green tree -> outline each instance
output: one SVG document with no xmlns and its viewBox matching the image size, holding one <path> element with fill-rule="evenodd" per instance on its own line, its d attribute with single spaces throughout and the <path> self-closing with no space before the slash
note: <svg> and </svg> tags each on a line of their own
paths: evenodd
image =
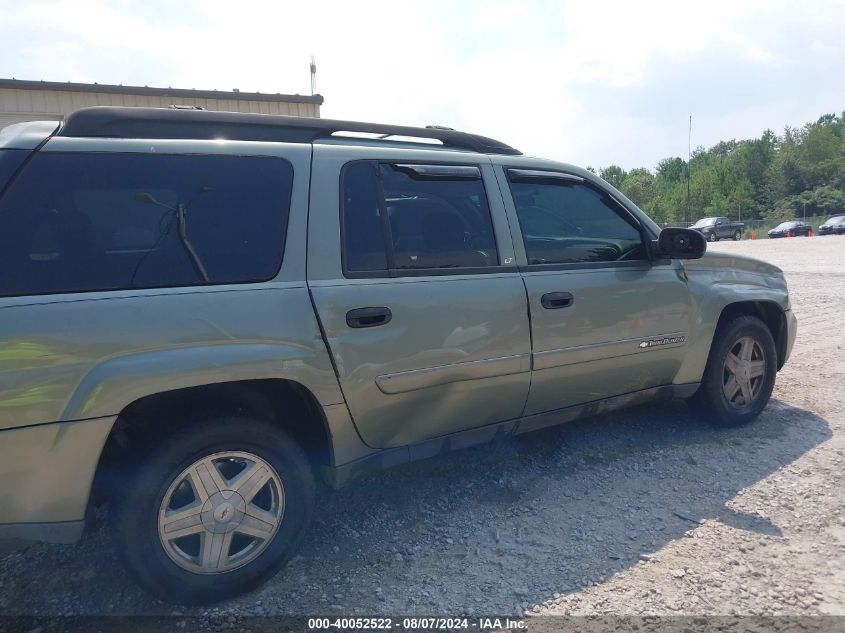
<svg viewBox="0 0 845 633">
<path fill-rule="evenodd" d="M 623 182 L 626 176 L 626 172 L 620 167 L 616 165 L 611 165 L 602 169 L 599 172 L 600 177 L 617 189 L 620 189 Z"/>
<path fill-rule="evenodd" d="M 743 220 L 764 218 L 781 219 L 811 215 L 829 215 L 845 212 L 845 112 L 824 115 L 800 128 L 786 127 L 781 137 L 766 129 L 758 139 L 721 141 L 710 148 L 696 147 L 688 164 L 679 157 L 665 158 L 658 163 L 654 173 L 639 167 L 628 172 L 613 164 L 599 172 L 602 177 L 620 190 L 659 222 L 677 221 L 685 217 L 687 202 L 687 175 L 690 180 L 690 198 L 693 220 L 708 215 L 722 215 Z"/>
<path fill-rule="evenodd" d="M 657 198 L 654 175 L 645 168 L 637 168 L 627 173 L 619 189 L 639 207 L 654 217 L 655 211 L 659 209 L 655 204 Z"/>
<path fill-rule="evenodd" d="M 804 190 L 805 186 L 798 159 L 795 155 L 794 150 L 781 149 L 773 162 L 770 166 L 767 175 L 768 186 L 772 199 L 777 201 L 799 193 Z"/>
<path fill-rule="evenodd" d="M 656 172 L 658 178 L 662 179 L 671 184 L 685 181 L 686 175 L 686 163 L 681 158 L 675 157 L 673 158 L 666 158 L 659 161 Z"/>
</svg>

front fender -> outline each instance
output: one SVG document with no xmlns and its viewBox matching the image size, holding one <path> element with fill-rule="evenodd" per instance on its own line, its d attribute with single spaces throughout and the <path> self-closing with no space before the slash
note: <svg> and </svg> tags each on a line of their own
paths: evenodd
<svg viewBox="0 0 845 633">
<path fill-rule="evenodd" d="M 691 332 L 689 349 L 674 380 L 676 384 L 695 383 L 701 380 L 718 323 L 723 312 L 730 305 L 743 302 L 756 302 L 775 306 L 782 312 L 790 308 L 787 286 L 781 270 L 769 264 L 749 258 L 709 253 L 703 259 L 685 263 L 685 269 L 695 309 Z"/>
</svg>

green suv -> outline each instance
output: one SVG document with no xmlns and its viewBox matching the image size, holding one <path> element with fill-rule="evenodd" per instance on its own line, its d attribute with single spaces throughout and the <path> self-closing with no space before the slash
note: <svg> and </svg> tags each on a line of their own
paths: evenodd
<svg viewBox="0 0 845 633">
<path fill-rule="evenodd" d="M 686 229 L 661 229 L 630 201 L 586 169 L 526 156 L 499 141 L 452 130 L 179 109 L 91 108 L 74 112 L 63 121 L 16 124 L 0 133 L 0 537 L 72 542 L 81 537 L 92 505 L 107 502 L 115 540 L 134 578 L 163 600 L 187 603 L 216 601 L 255 587 L 280 569 L 308 528 L 317 478 L 337 486 L 361 473 L 618 408 L 666 398 L 689 398 L 691 408 L 718 426 L 749 423 L 765 406 L 794 341 L 796 326 L 782 272 L 770 264 L 740 256 L 708 253 L 701 233 Z"/>
</svg>

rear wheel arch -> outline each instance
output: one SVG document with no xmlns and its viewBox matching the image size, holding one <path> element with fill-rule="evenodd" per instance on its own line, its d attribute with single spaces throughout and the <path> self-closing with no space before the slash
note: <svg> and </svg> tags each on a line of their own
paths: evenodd
<svg viewBox="0 0 845 633">
<path fill-rule="evenodd" d="M 124 493 L 116 497 L 110 509 L 114 541 L 132 576 L 158 599 L 179 604 L 205 604 L 236 596 L 264 582 L 289 560 L 305 533 L 314 509 L 314 479 L 308 460 L 290 434 L 269 421 L 244 413 L 220 414 L 205 420 L 200 433 L 189 425 L 174 432 L 127 477 Z"/>
<path fill-rule="evenodd" d="M 156 445 L 158 439 L 214 416 L 244 414 L 265 420 L 285 431 L 298 443 L 314 470 L 333 464 L 333 449 L 332 438 L 323 409 L 312 392 L 307 387 L 295 381 L 282 379 L 260 379 L 217 383 L 156 393 L 138 399 L 126 406 L 119 415 L 107 439 L 97 467 L 93 486 L 92 505 L 110 499 L 120 488 L 120 481 L 136 467 L 141 456 Z"/>
</svg>

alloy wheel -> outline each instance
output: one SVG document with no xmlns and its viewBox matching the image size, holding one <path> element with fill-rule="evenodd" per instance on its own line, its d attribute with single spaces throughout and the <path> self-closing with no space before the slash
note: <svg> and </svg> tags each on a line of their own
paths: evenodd
<svg viewBox="0 0 845 633">
<path fill-rule="evenodd" d="M 750 336 L 745 336 L 738 339 L 731 348 L 726 356 L 723 369 L 722 391 L 727 402 L 733 409 L 746 409 L 751 407 L 761 392 L 765 381 L 766 367 L 766 359 L 763 348 L 757 340 Z"/>
<path fill-rule="evenodd" d="M 169 558 L 184 570 L 201 574 L 216 574 L 231 571 L 254 561 L 266 548 L 275 536 L 284 515 L 285 496 L 281 479 L 272 466 L 256 455 L 239 451 L 227 451 L 210 455 L 194 462 L 174 479 L 163 498 L 158 515 L 158 530 L 161 543 Z"/>
</svg>

